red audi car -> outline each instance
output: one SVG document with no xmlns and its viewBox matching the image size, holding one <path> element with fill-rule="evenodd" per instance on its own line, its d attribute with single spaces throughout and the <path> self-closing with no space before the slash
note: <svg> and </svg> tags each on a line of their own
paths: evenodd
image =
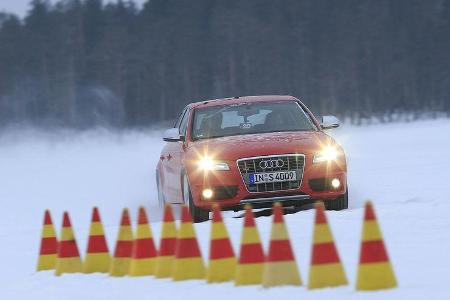
<svg viewBox="0 0 450 300">
<path fill-rule="evenodd" d="M 343 149 L 324 130 L 339 127 L 339 120 L 331 116 L 323 116 L 320 123 L 307 107 L 299 100 L 291 96 L 245 96 L 192 103 L 185 107 L 174 127 L 167 130 L 163 139 L 167 142 L 162 151 L 156 173 L 159 203 L 188 204 L 195 223 L 208 220 L 212 203 L 219 203 L 222 209 L 238 211 L 246 204 L 250 203 L 255 208 L 267 208 L 272 206 L 274 202 L 280 202 L 286 207 L 299 207 L 319 200 L 324 202 L 327 209 L 341 210 L 348 208 L 347 175 L 346 159 Z"/>
</svg>

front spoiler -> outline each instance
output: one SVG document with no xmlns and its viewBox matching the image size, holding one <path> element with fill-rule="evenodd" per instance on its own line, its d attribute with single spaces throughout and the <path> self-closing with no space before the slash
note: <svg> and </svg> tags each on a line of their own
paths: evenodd
<svg viewBox="0 0 450 300">
<path fill-rule="evenodd" d="M 309 200 L 311 196 L 307 195 L 289 195 L 291 196 L 287 196 L 267 197 L 262 198 L 246 199 L 240 201 L 240 204 L 250 204 L 267 202 L 271 202 L 271 203 L 275 202 L 296 201 L 300 201 Z"/>
<path fill-rule="evenodd" d="M 314 203 L 315 200 L 311 199 L 310 195 L 290 195 L 288 196 L 282 196 L 270 197 L 247 199 L 241 200 L 239 204 L 237 205 L 226 207 L 222 207 L 222 210 L 229 210 L 238 211 L 243 210 L 246 204 L 251 204 L 253 209 L 264 208 L 271 208 L 275 202 L 280 202 L 283 207 L 299 207 L 308 204 Z"/>
</svg>

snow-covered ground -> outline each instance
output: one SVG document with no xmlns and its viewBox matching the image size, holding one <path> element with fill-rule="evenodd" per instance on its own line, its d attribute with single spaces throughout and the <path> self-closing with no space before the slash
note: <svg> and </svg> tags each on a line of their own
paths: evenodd
<svg viewBox="0 0 450 300">
<path fill-rule="evenodd" d="M 300 287 L 287 287 L 264 289 L 260 286 L 234 287 L 232 283 L 208 285 L 203 281 L 175 282 L 148 277 L 138 278 L 111 278 L 103 274 L 86 275 L 78 274 L 54 277 L 52 272 L 35 272 L 43 212 L 45 208 L 50 208 L 59 231 L 62 210 L 70 211 L 80 251 L 85 250 L 92 205 L 99 205 L 111 250 L 114 245 L 120 212 L 123 207 L 129 207 L 135 216 L 138 205 L 145 204 L 151 216 L 154 236 L 158 241 L 160 226 L 160 213 L 156 206 L 154 170 L 162 143 L 159 131 L 114 133 L 98 130 L 78 134 L 67 132 L 45 133 L 28 130 L 0 134 L 0 201 L 2 212 L 0 219 L 0 294 L 2 299 L 145 299 L 291 299 L 295 298 L 320 299 L 328 298 L 339 299 L 449 299 L 450 254 L 450 120 L 437 120 L 363 127 L 344 126 L 333 133 L 347 150 L 349 169 L 350 209 L 342 212 L 327 212 L 341 257 L 350 281 L 350 286 L 313 291 Z M 399 285 L 397 289 L 375 292 L 355 292 L 354 287 L 359 248 L 364 199 L 373 199 Z M 313 217 L 313 211 L 308 210 L 285 216 L 302 278 L 306 283 L 309 266 Z M 205 261 L 208 253 L 209 222 L 195 225 Z M 239 244 L 242 219 L 225 218 L 236 251 Z M 257 221 L 263 243 L 267 246 L 271 223 L 271 217 L 259 217 Z"/>
</svg>

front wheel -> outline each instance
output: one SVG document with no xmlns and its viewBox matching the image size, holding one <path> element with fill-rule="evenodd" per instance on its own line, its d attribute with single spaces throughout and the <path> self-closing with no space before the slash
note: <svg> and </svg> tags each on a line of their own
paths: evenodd
<svg viewBox="0 0 450 300">
<path fill-rule="evenodd" d="M 192 196 L 187 176 L 186 174 L 183 174 L 183 199 L 185 204 L 188 205 L 191 216 L 194 223 L 200 223 L 209 220 L 209 211 L 205 210 L 202 209 L 196 206 L 195 205 Z"/>
</svg>

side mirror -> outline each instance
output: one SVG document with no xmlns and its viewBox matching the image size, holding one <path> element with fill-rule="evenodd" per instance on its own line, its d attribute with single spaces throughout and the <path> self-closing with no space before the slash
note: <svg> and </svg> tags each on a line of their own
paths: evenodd
<svg viewBox="0 0 450 300">
<path fill-rule="evenodd" d="M 185 139 L 185 137 L 179 134 L 179 129 L 177 128 L 171 128 L 167 130 L 166 130 L 163 136 L 163 140 L 167 142 L 175 142 L 184 141 Z"/>
<path fill-rule="evenodd" d="M 322 129 L 331 129 L 336 128 L 340 126 L 340 122 L 338 118 L 334 116 L 330 116 L 330 115 L 328 116 L 324 116 L 322 117 L 322 121 L 320 125 Z"/>
</svg>

